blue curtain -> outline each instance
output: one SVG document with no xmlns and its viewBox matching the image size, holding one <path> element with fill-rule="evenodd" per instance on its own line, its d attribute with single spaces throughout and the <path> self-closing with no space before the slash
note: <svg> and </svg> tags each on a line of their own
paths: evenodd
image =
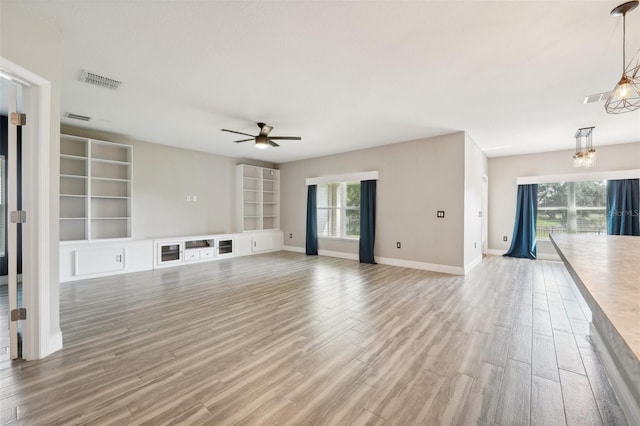
<svg viewBox="0 0 640 426">
<path fill-rule="evenodd" d="M 317 185 L 308 185 L 307 212 L 306 235 L 306 255 L 318 255 L 317 219 Z"/>
<path fill-rule="evenodd" d="M 361 200 L 360 213 L 360 229 L 359 252 L 359 259 L 361 263 L 366 263 L 375 264 L 374 255 L 375 233 L 376 211 L 376 180 L 360 181 Z"/>
<path fill-rule="evenodd" d="M 640 192 L 640 179 L 625 179 L 621 180 L 607 180 L 607 231 L 609 235 L 627 235 L 640 236 L 640 208 L 639 204 Z"/>
<path fill-rule="evenodd" d="M 504 256 L 523 258 L 536 259 L 536 229 L 537 207 L 537 196 L 538 184 L 532 184 L 530 185 L 518 185 L 517 202 L 515 222 L 511 246 Z"/>
</svg>

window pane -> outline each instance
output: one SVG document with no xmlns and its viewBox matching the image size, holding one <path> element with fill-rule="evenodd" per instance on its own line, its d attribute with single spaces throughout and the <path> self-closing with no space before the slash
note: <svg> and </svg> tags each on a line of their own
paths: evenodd
<svg viewBox="0 0 640 426">
<path fill-rule="evenodd" d="M 360 233 L 360 209 L 346 209 L 346 237 L 355 238 L 359 237 Z"/>
<path fill-rule="evenodd" d="M 587 181 L 585 182 L 576 182 L 576 207 L 601 207 L 606 206 L 606 181 Z"/>
<path fill-rule="evenodd" d="M 340 207 L 340 183 L 334 183 L 332 184 L 322 184 L 318 185 L 317 192 L 317 204 L 318 208 L 325 207 Z"/>
<path fill-rule="evenodd" d="M 606 181 L 584 181 L 580 182 L 550 183 L 539 185 L 538 198 L 537 238 L 547 238 L 552 233 L 578 233 L 601 234 L 606 233 Z"/>
<path fill-rule="evenodd" d="M 538 207 L 567 207 L 568 187 L 567 183 L 563 182 L 558 183 L 538 184 Z"/>
<path fill-rule="evenodd" d="M 576 232 L 586 234 L 606 234 L 606 217 L 605 208 L 593 208 L 577 209 L 577 223 Z"/>
<path fill-rule="evenodd" d="M 555 208 L 540 208 L 539 206 L 537 217 L 537 238 L 549 238 L 549 234 L 554 233 L 567 233 L 567 209 Z"/>
<path fill-rule="evenodd" d="M 317 231 L 319 236 L 332 237 L 339 237 L 341 228 L 340 223 L 340 209 L 318 208 L 317 213 Z"/>
<path fill-rule="evenodd" d="M 346 199 L 346 203 L 347 207 L 360 208 L 360 183 L 358 182 L 346 183 L 346 192 L 347 190 Z"/>
</svg>

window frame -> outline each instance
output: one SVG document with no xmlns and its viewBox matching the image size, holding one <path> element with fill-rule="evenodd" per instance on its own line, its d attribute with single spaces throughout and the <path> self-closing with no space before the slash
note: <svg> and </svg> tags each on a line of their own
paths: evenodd
<svg viewBox="0 0 640 426">
<path fill-rule="evenodd" d="M 359 241 L 360 239 L 360 231 L 357 237 L 353 236 L 347 236 L 347 210 L 360 212 L 360 206 L 355 207 L 347 205 L 347 187 L 351 184 L 356 184 L 360 187 L 361 181 L 342 181 L 340 182 L 330 182 L 317 184 L 319 188 L 322 184 L 326 186 L 333 185 L 338 185 L 339 191 L 338 201 L 339 201 L 337 206 L 321 206 L 317 202 L 316 209 L 316 213 L 318 214 L 320 210 L 330 211 L 331 210 L 337 210 L 339 214 L 340 224 L 340 235 L 336 236 L 330 235 L 324 235 L 318 232 L 318 239 L 336 240 Z"/>
</svg>

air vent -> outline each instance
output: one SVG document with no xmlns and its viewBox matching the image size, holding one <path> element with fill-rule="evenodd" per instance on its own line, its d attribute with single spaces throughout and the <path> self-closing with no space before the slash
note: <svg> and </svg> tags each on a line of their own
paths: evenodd
<svg viewBox="0 0 640 426">
<path fill-rule="evenodd" d="M 66 113 L 65 115 L 67 118 L 84 121 L 87 122 L 91 120 L 92 118 L 87 116 L 71 113 Z"/>
<path fill-rule="evenodd" d="M 81 75 L 80 80 L 87 83 L 101 87 L 113 90 L 117 90 L 123 82 L 100 75 L 89 72 L 85 70 Z"/>
<path fill-rule="evenodd" d="M 583 103 L 588 104 L 586 103 L 590 103 L 606 101 L 611 94 L 611 92 L 603 92 L 601 93 L 593 94 L 585 97 Z"/>
</svg>

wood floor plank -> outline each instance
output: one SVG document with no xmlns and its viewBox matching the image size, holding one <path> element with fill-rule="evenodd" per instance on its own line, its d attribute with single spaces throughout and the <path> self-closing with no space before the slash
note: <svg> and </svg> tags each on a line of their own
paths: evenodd
<svg viewBox="0 0 640 426">
<path fill-rule="evenodd" d="M 531 425 L 556 425 L 560 426 L 566 424 L 563 401 L 562 396 L 561 387 L 559 382 L 550 380 L 534 375 L 532 379 L 531 412 Z"/>
<path fill-rule="evenodd" d="M 526 425 L 530 424 L 531 373 L 531 365 L 513 359 L 509 359 L 505 368 L 496 415 L 496 423 L 506 426 L 509 425 Z"/>
<path fill-rule="evenodd" d="M 560 377 L 562 392 L 565 408 L 565 412 L 567 423 L 569 426 L 599 425 L 603 424 L 587 377 L 579 374 L 564 370 L 560 370 Z"/>
<path fill-rule="evenodd" d="M 489 256 L 466 277 L 287 252 L 279 252 L 62 284 L 60 295 L 61 325 L 65 348 L 43 360 L 24 362 L 5 359 L 0 349 L 0 423 L 39 425 L 74 424 L 302 424 L 306 425 L 393 424 L 517 424 L 540 423 L 625 424 L 624 417 L 587 333 L 590 314 L 562 263 Z M 7 294 L 0 285 L 0 307 Z M 0 332 L 0 346 L 7 340 Z"/>
</svg>

